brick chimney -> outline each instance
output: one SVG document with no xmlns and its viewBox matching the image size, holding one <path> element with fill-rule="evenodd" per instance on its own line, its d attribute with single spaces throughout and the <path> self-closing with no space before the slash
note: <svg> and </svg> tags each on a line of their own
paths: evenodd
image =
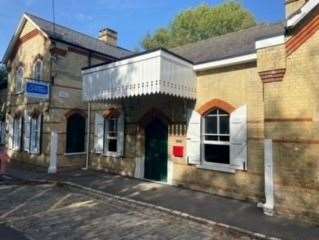
<svg viewBox="0 0 319 240">
<path fill-rule="evenodd" d="M 309 1 L 307 0 L 287 0 L 285 1 L 286 9 L 286 18 L 288 18 L 295 13 L 300 9 L 301 9 L 303 5 L 307 2 Z"/>
<path fill-rule="evenodd" d="M 100 30 L 99 39 L 107 44 L 114 46 L 117 46 L 118 34 L 117 32 L 113 30 L 108 28 L 103 28 L 105 29 Z"/>
</svg>

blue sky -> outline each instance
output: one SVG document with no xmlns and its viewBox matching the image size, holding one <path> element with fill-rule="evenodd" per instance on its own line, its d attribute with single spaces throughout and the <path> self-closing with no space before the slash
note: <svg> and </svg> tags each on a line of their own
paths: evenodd
<svg viewBox="0 0 319 240">
<path fill-rule="evenodd" d="M 143 38 L 147 33 L 151 33 L 159 27 L 167 26 L 174 16 L 183 10 L 191 8 L 204 3 L 214 5 L 223 3 L 223 0 L 55 0 L 56 10 L 56 22 L 93 36 L 97 36 L 100 29 L 104 27 L 109 27 L 119 32 L 119 42 L 120 46 L 130 49 L 135 49 L 139 47 Z M 12 35 L 16 28 L 22 14 L 26 11 L 50 20 L 52 19 L 51 0 L 0 0 L 0 59 L 1 59 Z M 255 15 L 258 22 L 277 22 L 284 19 L 284 0 L 240 0 L 241 3 Z"/>
</svg>

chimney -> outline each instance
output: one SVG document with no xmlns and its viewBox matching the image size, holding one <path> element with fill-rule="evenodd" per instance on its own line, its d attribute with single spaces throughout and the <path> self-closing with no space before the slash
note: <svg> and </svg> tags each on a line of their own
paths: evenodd
<svg viewBox="0 0 319 240">
<path fill-rule="evenodd" d="M 288 18 L 302 8 L 305 3 L 309 1 L 307 0 L 287 0 L 285 1 L 286 9 L 286 18 Z"/>
<path fill-rule="evenodd" d="M 111 45 L 116 47 L 117 45 L 118 36 L 117 32 L 111 29 L 107 28 L 100 30 L 99 39 L 100 40 L 107 44 Z"/>
</svg>

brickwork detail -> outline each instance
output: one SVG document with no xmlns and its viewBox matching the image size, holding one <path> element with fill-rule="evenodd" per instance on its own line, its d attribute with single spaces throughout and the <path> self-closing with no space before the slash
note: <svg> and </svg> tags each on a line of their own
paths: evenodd
<svg viewBox="0 0 319 240">
<path fill-rule="evenodd" d="M 283 80 L 286 70 L 285 68 L 281 68 L 283 69 L 278 69 L 265 71 L 259 72 L 259 75 L 263 83 L 279 82 Z"/>
</svg>

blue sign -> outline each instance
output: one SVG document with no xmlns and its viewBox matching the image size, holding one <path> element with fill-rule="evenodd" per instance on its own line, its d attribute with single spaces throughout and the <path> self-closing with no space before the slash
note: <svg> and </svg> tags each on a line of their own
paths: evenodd
<svg viewBox="0 0 319 240">
<path fill-rule="evenodd" d="M 49 83 L 32 81 L 28 81 L 26 84 L 25 90 L 26 96 L 32 98 L 49 99 L 50 87 Z"/>
</svg>

